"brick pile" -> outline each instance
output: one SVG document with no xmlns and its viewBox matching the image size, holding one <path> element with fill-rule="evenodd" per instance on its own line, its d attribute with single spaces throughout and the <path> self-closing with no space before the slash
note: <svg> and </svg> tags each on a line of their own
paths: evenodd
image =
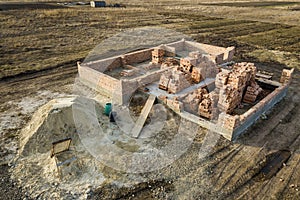
<svg viewBox="0 0 300 200">
<path fill-rule="evenodd" d="M 159 64 L 163 63 L 165 52 L 164 50 L 159 48 L 155 48 L 152 52 L 152 63 L 155 64 Z"/>
<path fill-rule="evenodd" d="M 167 105 L 172 109 L 177 112 L 181 112 L 183 109 L 183 103 L 178 100 L 177 97 L 174 97 L 173 100 L 169 99 L 167 99 Z"/>
<path fill-rule="evenodd" d="M 171 57 L 167 57 L 163 63 L 161 65 L 161 69 L 163 69 L 173 66 L 179 66 L 179 63 L 177 59 Z"/>
<path fill-rule="evenodd" d="M 183 58 L 180 61 L 180 70 L 184 71 L 186 73 L 191 73 L 192 79 L 194 83 L 199 83 L 206 78 L 210 77 L 214 79 L 216 75 L 219 71 L 215 63 L 210 60 L 207 56 L 203 55 L 202 55 L 198 52 L 190 52 L 189 57 Z"/>
<path fill-rule="evenodd" d="M 218 108 L 220 112 L 231 113 L 234 109 L 241 101 L 242 96 L 242 92 L 234 88 L 230 85 L 226 85 L 220 89 L 219 97 Z"/>
<path fill-rule="evenodd" d="M 195 58 L 188 57 L 184 58 L 181 58 L 180 61 L 180 66 L 181 70 L 182 70 L 187 73 L 191 73 L 192 72 L 192 68 L 196 66 L 197 64 L 197 59 Z"/>
<path fill-rule="evenodd" d="M 247 87 L 245 94 L 243 98 L 243 102 L 252 104 L 253 103 L 256 101 L 258 95 L 262 92 L 262 88 L 258 87 L 260 86 L 256 84 L 251 84 L 251 85 Z"/>
<path fill-rule="evenodd" d="M 183 105 L 185 110 L 196 115 L 197 115 L 210 119 L 212 118 L 212 107 L 213 103 L 212 94 L 208 93 L 208 91 L 204 88 L 199 88 L 185 97 L 183 100 Z"/>
<path fill-rule="evenodd" d="M 175 94 L 192 85 L 191 80 L 191 75 L 183 72 L 179 70 L 172 70 L 172 77 L 169 82 L 168 87 L 168 92 L 171 93 Z"/>
<path fill-rule="evenodd" d="M 177 93 L 190 86 L 196 83 L 199 83 L 206 78 L 206 73 L 210 77 L 215 77 L 215 76 L 219 70 L 214 62 L 210 61 L 208 57 L 199 53 L 199 52 L 195 51 L 190 53 L 188 57 L 182 58 L 180 59 L 180 63 L 174 58 L 167 58 L 161 65 L 161 69 L 164 69 L 168 67 L 173 66 L 172 73 L 167 72 L 161 76 L 159 84 L 159 88 L 167 91 L 170 93 Z M 152 58 L 152 63 L 159 61 L 155 60 L 164 53 L 160 53 L 160 49 L 155 49 L 152 53 L 153 57 Z"/>
<path fill-rule="evenodd" d="M 288 84 L 290 81 L 292 77 L 292 74 L 294 70 L 294 68 L 290 69 L 292 70 L 284 69 L 283 68 L 282 74 L 280 79 L 280 83 L 284 84 Z"/>
<path fill-rule="evenodd" d="M 213 101 L 211 95 L 209 94 L 204 94 L 201 102 L 199 105 L 198 110 L 199 115 L 206 118 L 211 119 L 212 117 L 212 105 Z"/>
<path fill-rule="evenodd" d="M 194 67 L 192 70 L 191 76 L 194 83 L 200 83 L 203 79 L 203 77 L 201 75 L 201 71 L 200 73 L 201 69 L 199 68 Z"/>
<path fill-rule="evenodd" d="M 220 88 L 219 89 L 223 87 L 225 84 L 226 86 L 228 81 L 229 71 L 227 70 L 222 70 L 222 72 L 218 73 L 215 80 L 215 84 L 216 88 Z"/>
<path fill-rule="evenodd" d="M 223 71 L 217 74 L 215 84 L 217 88 L 218 88 L 220 92 L 218 106 L 220 112 L 231 113 L 241 102 L 243 98 L 243 94 L 246 93 L 245 101 L 253 103 L 258 95 L 262 90 L 255 81 L 256 69 L 253 63 L 248 63 L 244 62 L 242 63 L 238 63 L 234 65 L 231 71 L 227 70 L 223 70 Z"/>
<path fill-rule="evenodd" d="M 190 86 L 191 86 L 191 78 L 190 74 L 187 74 L 177 69 L 173 69 L 167 71 L 161 75 L 159 83 L 159 88 L 167 91 L 174 94 L 179 92 L 184 89 Z"/>
<path fill-rule="evenodd" d="M 159 88 L 163 90 L 167 90 L 166 91 L 168 90 L 168 86 L 169 82 L 172 77 L 172 73 L 171 70 L 169 70 L 167 71 L 161 75 L 159 83 Z"/>
<path fill-rule="evenodd" d="M 169 99 L 167 96 L 161 95 L 157 97 L 159 98 L 157 99 L 159 99 L 164 103 L 168 105 L 171 109 L 177 112 L 181 112 L 183 109 L 183 103 L 179 101 L 177 97 L 172 98 L 174 99 Z"/>
<path fill-rule="evenodd" d="M 194 114 L 198 114 L 199 105 L 201 102 L 203 98 L 203 95 L 208 94 L 207 90 L 203 88 L 200 88 L 187 95 L 183 100 L 184 105 L 184 109 L 189 112 Z"/>
</svg>

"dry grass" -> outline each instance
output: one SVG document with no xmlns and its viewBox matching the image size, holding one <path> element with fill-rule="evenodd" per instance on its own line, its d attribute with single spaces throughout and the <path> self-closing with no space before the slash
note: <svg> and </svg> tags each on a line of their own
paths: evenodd
<svg viewBox="0 0 300 200">
<path fill-rule="evenodd" d="M 286 7 L 295 3 L 278 3 L 272 2 L 251 4 L 247 3 L 234 3 L 235 7 L 217 3 L 210 5 L 204 5 L 202 1 L 173 1 L 169 0 L 157 1 L 121 1 L 127 5 L 126 9 L 103 8 L 93 9 L 87 6 L 63 7 L 44 7 L 51 4 L 45 4 L 40 8 L 20 7 L 14 10 L 5 10 L 0 12 L 1 33 L 0 60 L 0 78 L 18 74 L 52 67 L 67 61 L 74 61 L 82 59 L 98 44 L 104 39 L 116 33 L 125 29 L 144 26 L 161 26 L 177 30 L 190 35 L 200 42 L 212 43 L 218 45 L 236 45 L 241 49 L 241 53 L 238 57 L 250 56 L 243 48 L 248 45 L 254 50 L 268 52 L 268 50 L 276 50 L 292 56 L 297 61 L 291 66 L 296 66 L 298 61 L 299 43 L 299 27 L 293 24 L 299 24 L 299 12 L 276 8 L 279 6 Z M 275 15 L 270 13 L 277 11 Z M 251 56 L 256 56 L 255 52 Z"/>
</svg>

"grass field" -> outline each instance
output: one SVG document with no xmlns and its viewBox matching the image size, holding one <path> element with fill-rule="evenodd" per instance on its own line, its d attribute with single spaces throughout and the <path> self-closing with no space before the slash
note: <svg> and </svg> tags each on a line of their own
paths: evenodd
<svg viewBox="0 0 300 200">
<path fill-rule="evenodd" d="M 299 34 L 299 27 L 292 24 L 300 21 L 300 14 L 296 11 L 289 11 L 287 7 L 300 4 L 293 2 L 265 2 L 243 3 L 200 3 L 196 0 L 194 5 L 189 1 L 149 1 L 144 3 L 137 1 L 128 1 L 127 9 L 105 8 L 93 9 L 87 6 L 64 7 L 53 4 L 40 4 L 43 6 L 25 6 L 14 4 L 14 8 L 4 3 L 0 4 L 1 36 L 0 57 L 0 78 L 57 66 L 67 61 L 81 60 L 98 44 L 104 39 L 120 31 L 130 28 L 146 26 L 161 26 L 179 31 L 189 35 L 199 42 L 210 43 L 218 45 L 235 45 L 242 51 L 242 46 L 248 46 L 254 50 L 260 49 L 264 51 L 277 50 L 290 56 L 294 61 L 299 61 L 299 51 L 300 47 Z M 258 10 L 250 15 L 254 16 L 251 20 L 241 15 L 252 11 L 253 7 L 263 9 L 267 12 L 276 12 L 280 15 L 260 17 L 263 13 Z M 237 17 L 228 12 L 236 7 L 246 9 L 244 13 L 237 12 Z M 289 24 L 280 12 L 288 12 L 290 19 Z M 279 10 L 276 6 L 285 7 L 285 10 Z M 273 61 L 278 60 L 274 56 Z M 293 62 L 292 66 L 297 65 Z"/>
</svg>

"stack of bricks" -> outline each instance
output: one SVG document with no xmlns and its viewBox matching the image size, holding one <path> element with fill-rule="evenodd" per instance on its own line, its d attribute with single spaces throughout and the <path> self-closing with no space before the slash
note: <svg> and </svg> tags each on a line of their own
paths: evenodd
<svg viewBox="0 0 300 200">
<path fill-rule="evenodd" d="M 183 109 L 183 103 L 179 101 L 177 97 L 172 98 L 174 99 L 169 99 L 167 96 L 161 95 L 157 97 L 159 98 L 158 99 L 162 101 L 162 102 L 166 104 L 173 110 L 177 112 L 181 112 Z"/>
<path fill-rule="evenodd" d="M 258 87 L 260 86 L 254 82 L 254 84 L 251 84 L 251 85 L 247 87 L 246 92 L 243 98 L 243 102 L 252 104 L 253 103 L 256 101 L 258 95 L 262 92 L 262 88 Z"/>
<path fill-rule="evenodd" d="M 222 70 L 222 72 L 218 73 L 215 80 L 215 86 L 220 89 L 221 88 L 225 85 L 227 84 L 229 71 L 225 70 Z"/>
<path fill-rule="evenodd" d="M 225 85 L 220 91 L 218 106 L 220 112 L 231 113 L 234 109 L 241 101 L 242 96 L 242 92 L 240 92 L 236 89 L 229 85 Z"/>
<path fill-rule="evenodd" d="M 214 62 L 210 61 L 208 57 L 197 52 L 191 52 L 188 57 L 182 58 L 180 60 L 180 64 L 175 58 L 169 58 L 164 62 L 160 62 L 160 58 L 165 54 L 164 50 L 160 49 L 156 49 L 152 51 L 152 63 L 157 63 L 161 63 L 161 70 L 171 66 L 175 66 L 172 70 L 172 75 L 162 75 L 159 84 L 159 88 L 167 91 L 170 93 L 177 93 L 190 86 L 196 83 L 197 84 L 206 78 L 206 73 L 210 77 L 214 77 L 219 71 Z"/>
<path fill-rule="evenodd" d="M 152 63 L 155 64 L 159 64 L 163 63 L 165 51 L 164 50 L 159 48 L 155 48 L 152 52 Z"/>
<path fill-rule="evenodd" d="M 169 70 L 167 71 L 161 75 L 159 83 L 159 88 L 163 90 L 168 90 L 168 85 L 171 78 L 172 72 Z"/>
<path fill-rule="evenodd" d="M 242 62 L 244 63 L 238 63 L 234 65 L 232 71 L 224 70 L 217 75 L 215 83 L 216 86 L 220 91 L 218 107 L 221 112 L 230 113 L 242 102 L 243 94 L 248 85 L 252 85 L 256 90 L 257 92 L 261 90 L 255 82 L 256 68 L 253 63 L 248 63 Z M 248 89 L 251 91 L 251 88 Z M 250 96 L 250 91 L 249 94 Z"/>
<path fill-rule="evenodd" d="M 191 86 L 192 82 L 191 74 L 185 73 L 177 69 L 173 69 L 167 71 L 161 75 L 159 83 L 159 88 L 167 91 L 174 94 L 179 92 L 188 87 Z"/>
<path fill-rule="evenodd" d="M 135 69 L 131 69 L 129 70 L 124 70 L 119 74 L 122 76 L 127 76 L 125 77 L 134 76 L 132 75 L 136 74 L 136 70 Z"/>
<path fill-rule="evenodd" d="M 212 117 L 212 102 L 213 104 L 212 98 L 210 94 L 204 94 L 203 97 L 203 99 L 199 105 L 198 110 L 199 115 L 206 118 L 211 119 Z"/>
<path fill-rule="evenodd" d="M 192 54 L 193 57 L 182 58 L 180 61 L 180 69 L 186 73 L 189 74 L 191 74 L 191 79 L 193 83 L 200 83 L 204 78 L 202 74 L 201 75 L 201 71 L 203 71 L 203 69 L 199 68 L 200 54 L 199 56 L 197 52 L 193 52 L 191 52 L 195 54 Z"/>
<path fill-rule="evenodd" d="M 161 69 L 163 69 L 174 66 L 179 66 L 179 64 L 178 60 L 177 60 L 174 58 L 169 57 L 167 58 L 166 59 L 161 65 Z"/>
<path fill-rule="evenodd" d="M 197 61 L 195 58 L 185 57 L 187 58 L 181 58 L 180 61 L 180 66 L 183 71 L 187 73 L 191 73 L 192 71 L 192 69 L 195 65 L 196 67 Z"/>
<path fill-rule="evenodd" d="M 168 87 L 168 92 L 171 93 L 175 94 L 190 86 L 191 86 L 191 81 L 190 83 L 191 77 L 190 75 L 178 70 L 173 70 L 172 73 L 172 77 L 169 82 Z"/>
<path fill-rule="evenodd" d="M 199 105 L 203 98 L 203 95 L 208 94 L 207 90 L 203 88 L 199 88 L 192 93 L 186 96 L 183 101 L 184 105 L 184 109 L 189 112 L 194 114 L 198 114 L 198 111 Z"/>
<path fill-rule="evenodd" d="M 200 68 L 198 68 L 194 67 L 192 70 L 192 74 L 191 72 L 192 79 L 194 83 L 200 83 L 203 79 L 202 75 L 201 77 L 201 73 L 200 70 L 201 72 Z"/>
<path fill-rule="evenodd" d="M 284 69 L 283 68 L 282 74 L 280 79 L 280 83 L 284 84 L 288 84 L 290 82 L 292 75 L 292 74 L 294 70 L 294 68 L 290 69 L 292 70 Z"/>
<path fill-rule="evenodd" d="M 192 93 L 186 96 L 183 100 L 183 105 L 185 110 L 191 113 L 210 119 L 212 118 L 213 103 L 212 94 L 208 93 L 208 91 L 204 88 L 199 88 Z"/>
<path fill-rule="evenodd" d="M 181 112 L 183 109 L 183 105 L 177 98 L 177 97 L 172 98 L 174 99 L 170 99 L 166 98 L 166 103 L 170 108 L 176 112 Z"/>
</svg>

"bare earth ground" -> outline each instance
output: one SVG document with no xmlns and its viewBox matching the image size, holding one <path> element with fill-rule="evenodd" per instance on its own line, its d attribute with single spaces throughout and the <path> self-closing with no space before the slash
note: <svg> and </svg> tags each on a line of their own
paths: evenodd
<svg viewBox="0 0 300 200">
<path fill-rule="evenodd" d="M 34 111 L 49 100 L 72 93 L 72 84 L 76 75 L 76 61 L 81 60 L 102 40 L 128 28 L 148 26 L 161 26 L 182 32 L 193 37 L 196 41 L 223 46 L 233 45 L 237 47 L 236 61 L 246 61 L 255 62 L 260 69 L 273 72 L 278 78 L 283 67 L 296 67 L 294 78 L 287 97 L 269 114 L 265 120 L 261 120 L 234 143 L 221 139 L 209 157 L 200 161 L 197 156 L 204 137 L 201 133 L 187 153 L 174 163 L 158 172 L 142 175 L 154 181 L 139 184 L 132 188 L 117 188 L 112 185 L 105 186 L 94 193 L 93 199 L 143 199 L 167 198 L 188 199 L 225 199 L 300 199 L 299 148 L 300 113 L 299 102 L 300 96 L 299 92 L 300 36 L 300 19 L 299 2 L 285 1 L 241 1 L 237 2 L 231 1 L 210 3 L 202 1 L 123 1 L 128 7 L 119 9 L 113 8 L 92 9 L 87 6 L 64 7 L 50 3 L 28 4 L 0 2 L 1 35 L 0 40 L 0 96 L 0 165 L 0 198 L 21 199 L 30 194 L 9 178 L 13 165 L 12 160 L 18 148 L 18 137 L 20 130 L 30 119 Z M 266 154 L 283 149 L 289 149 L 292 154 L 285 166 L 271 179 L 263 181 L 255 181 L 255 177 Z M 111 174 L 119 174 L 112 170 Z"/>
</svg>

